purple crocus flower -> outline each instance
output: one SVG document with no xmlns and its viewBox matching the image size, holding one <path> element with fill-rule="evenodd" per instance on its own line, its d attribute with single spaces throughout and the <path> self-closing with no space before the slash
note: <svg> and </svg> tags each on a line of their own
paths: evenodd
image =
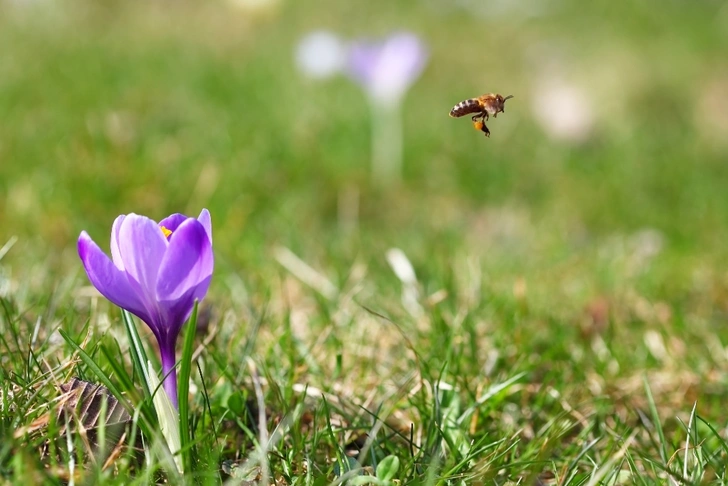
<svg viewBox="0 0 728 486">
<path fill-rule="evenodd" d="M 382 42 L 372 43 L 360 41 L 352 43 L 350 47 L 348 63 L 348 72 L 353 79 L 363 86 L 372 99 L 378 102 L 385 103 L 399 102 L 409 88 L 420 75 L 426 64 L 428 56 L 427 50 L 424 45 L 416 35 L 406 32 L 401 32 L 392 35 Z"/>
<path fill-rule="evenodd" d="M 147 324 L 157 339 L 160 349 L 164 380 L 163 386 L 175 408 L 178 403 L 175 364 L 175 343 L 182 326 L 191 314 L 195 300 L 202 300 L 207 293 L 213 270 L 213 262 L 211 220 L 209 212 L 204 208 L 197 219 L 175 213 L 158 223 L 148 218 L 137 214 L 121 215 L 114 222 L 111 234 L 111 260 L 84 230 L 80 235 L 77 244 L 78 252 L 90 281 L 101 294 L 116 305 L 134 314 Z"/>
</svg>

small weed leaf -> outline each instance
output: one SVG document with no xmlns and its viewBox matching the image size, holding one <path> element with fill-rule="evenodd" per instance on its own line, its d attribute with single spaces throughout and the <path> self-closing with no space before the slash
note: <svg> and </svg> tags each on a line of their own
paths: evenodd
<svg viewBox="0 0 728 486">
<path fill-rule="evenodd" d="M 398 457 L 393 455 L 390 455 L 381 460 L 376 469 L 376 474 L 377 478 L 383 481 L 389 481 L 394 480 L 398 472 L 400 465 L 400 461 Z"/>
<path fill-rule="evenodd" d="M 222 463 L 222 468 L 223 472 L 229 475 L 234 479 L 241 481 L 239 484 L 243 486 L 258 484 L 257 483 L 262 477 L 260 465 L 252 464 L 245 463 L 241 464 L 228 460 L 227 460 Z"/>
</svg>

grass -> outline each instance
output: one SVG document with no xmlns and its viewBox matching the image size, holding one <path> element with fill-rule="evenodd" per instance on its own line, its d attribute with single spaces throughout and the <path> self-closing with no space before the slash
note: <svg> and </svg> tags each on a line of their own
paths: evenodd
<svg viewBox="0 0 728 486">
<path fill-rule="evenodd" d="M 151 482 L 220 484 L 726 484 L 728 446 L 725 429 L 728 274 L 725 114 L 726 9 L 718 4 L 652 6 L 562 3 L 545 5 L 539 16 L 489 9 L 435 2 L 283 3 L 263 11 L 216 5 L 77 4 L 73 5 L 0 3 L 0 370 L 0 484 L 146 484 Z M 211 209 L 217 269 L 196 326 L 177 346 L 191 380 L 181 459 L 188 471 L 180 477 L 162 439 L 142 368 L 145 358 L 157 360 L 153 339 L 144 324 L 126 325 L 121 313 L 91 289 L 75 253 L 76 237 L 84 229 L 103 245 L 114 217 L 133 211 L 158 219 L 177 211 L 196 215 L 203 206 Z M 402 184 L 383 188 L 370 181 L 368 104 L 357 87 L 342 77 L 319 83 L 301 78 L 292 62 L 293 45 L 304 32 L 324 26 L 350 38 L 406 28 L 422 34 L 432 50 L 428 68 L 405 100 L 405 170 Z M 60 414 L 59 386 L 74 377 L 106 386 L 133 416 L 123 447 L 107 443 L 105 453 Z M 531 111 L 554 70 L 564 79 L 585 87 L 593 102 L 594 130 L 583 143 L 553 140 Z M 486 138 L 445 114 L 459 100 L 491 90 L 516 95 Z M 416 282 L 400 281 L 388 262 L 391 248 L 400 248 L 417 276 Z M 101 420 L 91 430 L 103 438 L 108 429 Z M 355 201 L 358 211 L 342 212 L 342 201 Z"/>
</svg>

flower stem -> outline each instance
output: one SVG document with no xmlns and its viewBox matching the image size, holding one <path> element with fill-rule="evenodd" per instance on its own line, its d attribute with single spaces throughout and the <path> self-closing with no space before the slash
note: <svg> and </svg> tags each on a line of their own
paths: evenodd
<svg viewBox="0 0 728 486">
<path fill-rule="evenodd" d="M 173 348 L 171 352 L 163 350 L 161 350 L 161 356 L 163 376 L 163 387 L 175 409 L 178 409 L 178 405 L 177 380 L 175 364 L 175 353 Z"/>
<path fill-rule="evenodd" d="M 402 175 L 402 163 L 403 153 L 401 104 L 396 101 L 386 103 L 372 98 L 371 103 L 372 135 L 372 170 L 374 179 L 379 183 L 387 184 L 400 181 Z"/>
</svg>

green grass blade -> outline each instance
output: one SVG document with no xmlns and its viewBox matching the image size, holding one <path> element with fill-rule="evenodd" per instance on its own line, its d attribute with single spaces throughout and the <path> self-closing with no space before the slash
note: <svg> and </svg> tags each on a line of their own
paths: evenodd
<svg viewBox="0 0 728 486">
<path fill-rule="evenodd" d="M 197 324 L 198 303 L 196 301 L 191 315 L 186 327 L 182 354 L 180 362 L 180 370 L 178 378 L 178 392 L 180 431 L 182 461 L 184 470 L 188 472 L 192 471 L 192 438 L 190 433 L 189 400 L 189 383 L 191 371 L 192 359 L 194 340 Z"/>
<path fill-rule="evenodd" d="M 107 360 L 118 380 L 125 391 L 135 391 L 133 381 L 121 364 L 117 362 L 117 361 L 106 346 L 102 345 L 101 344 L 100 349 L 101 352 Z"/>
<path fill-rule="evenodd" d="M 66 342 L 77 352 L 82 361 L 113 394 L 126 409 L 131 413 L 133 413 L 133 408 L 126 400 L 121 391 L 105 374 L 91 356 L 72 339 L 64 330 L 59 328 L 58 331 Z"/>
<path fill-rule="evenodd" d="M 146 399 L 151 400 L 154 391 L 150 383 L 146 364 L 148 359 L 136 327 L 134 324 L 132 314 L 125 310 L 122 310 L 122 317 L 130 342 L 130 349 L 134 370 L 138 373 L 141 378 Z"/>
<path fill-rule="evenodd" d="M 667 467 L 669 456 L 667 449 L 667 444 L 655 402 L 648 382 L 646 376 L 643 379 L 646 394 L 650 410 L 652 420 L 660 442 L 658 445 L 660 456 L 663 462 L 663 466 Z"/>
<path fill-rule="evenodd" d="M 689 461 L 691 448 L 690 446 L 691 438 L 695 439 L 693 442 L 697 454 L 701 451 L 697 447 L 698 443 L 697 438 L 697 432 L 695 429 L 696 425 L 695 421 L 697 405 L 697 402 L 694 402 L 693 406 L 687 426 L 686 434 L 685 451 L 683 459 L 683 469 L 682 473 L 684 478 L 690 478 L 689 467 Z M 692 435 L 696 437 L 691 437 Z"/>
</svg>

